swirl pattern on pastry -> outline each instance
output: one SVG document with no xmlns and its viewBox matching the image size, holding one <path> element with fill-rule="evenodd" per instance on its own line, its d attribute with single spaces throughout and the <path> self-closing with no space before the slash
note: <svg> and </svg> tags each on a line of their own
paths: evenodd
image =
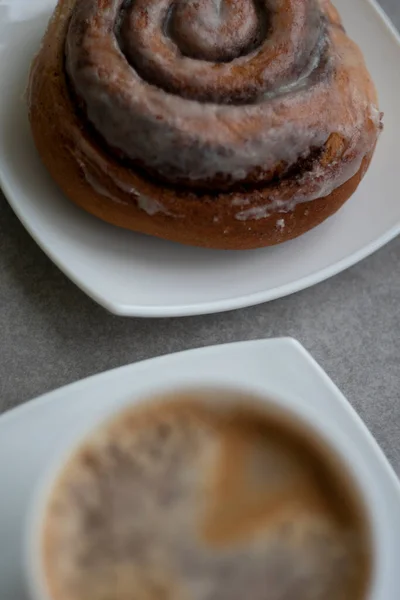
<svg viewBox="0 0 400 600">
<path fill-rule="evenodd" d="M 112 178 L 103 153 L 77 141 L 77 156 L 89 181 L 98 180 L 97 191 L 107 189 L 109 198 L 130 193 L 143 206 L 143 188 L 148 202 L 166 216 L 183 216 L 175 201 L 231 201 L 237 221 L 258 221 L 275 214 L 293 211 L 301 203 L 327 197 L 366 168 L 374 149 L 380 128 L 380 119 L 375 91 L 359 49 L 347 36 L 336 11 L 327 0 L 156 0 L 61 0 L 64 69 L 68 90 L 81 118 L 89 124 L 90 130 L 113 159 L 124 166 L 125 175 Z"/>
<path fill-rule="evenodd" d="M 236 181 L 245 180 L 257 170 L 258 179 L 272 171 L 277 163 L 292 164 L 315 147 L 321 147 L 333 131 L 344 133 L 365 108 L 354 98 L 348 109 L 347 97 L 337 89 L 341 82 L 340 64 L 334 65 L 333 46 L 336 33 L 331 25 L 331 41 L 327 33 L 327 19 L 316 0 L 201 0 L 177 3 L 173 0 L 139 0 L 127 2 L 120 0 L 86 0 L 76 5 L 68 32 L 66 54 L 67 69 L 75 90 L 84 103 L 90 121 L 107 142 L 124 156 L 143 165 L 170 180 L 179 179 L 201 183 L 222 174 Z"/>
</svg>

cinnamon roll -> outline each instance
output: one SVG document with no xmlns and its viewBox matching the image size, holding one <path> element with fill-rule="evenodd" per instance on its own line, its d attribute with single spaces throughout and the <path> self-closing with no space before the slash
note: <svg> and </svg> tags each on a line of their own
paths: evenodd
<svg viewBox="0 0 400 600">
<path fill-rule="evenodd" d="M 354 192 L 370 164 L 382 122 L 374 86 L 358 46 L 347 37 L 338 13 L 328 0 L 59 0 L 38 54 L 33 63 L 29 83 L 29 115 L 35 142 L 46 167 L 67 196 L 85 210 L 115 225 L 191 245 L 231 249 L 257 248 L 280 243 L 303 234 L 336 212 Z"/>
</svg>

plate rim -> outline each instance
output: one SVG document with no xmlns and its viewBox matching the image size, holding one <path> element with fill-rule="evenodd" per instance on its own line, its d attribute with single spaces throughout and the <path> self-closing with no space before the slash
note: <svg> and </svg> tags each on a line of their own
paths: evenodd
<svg viewBox="0 0 400 600">
<path fill-rule="evenodd" d="M 156 306 L 136 304 L 127 304 L 106 297 L 100 292 L 85 283 L 64 260 L 60 260 L 49 244 L 43 239 L 29 219 L 25 217 L 24 212 L 14 200 L 14 192 L 0 161 L 0 186 L 8 203 L 19 220 L 38 246 L 65 276 L 84 293 L 95 302 L 112 314 L 118 316 L 142 318 L 165 318 L 198 316 L 221 313 L 245 308 L 258 305 L 291 295 L 323 282 L 355 265 L 386 245 L 400 234 L 400 221 L 396 223 L 382 235 L 360 249 L 322 269 L 317 270 L 296 280 L 270 289 L 232 297 L 198 303 L 162 305 Z M 400 48 L 400 33 L 377 0 L 364 0 L 376 13 L 389 34 Z"/>
<path fill-rule="evenodd" d="M 118 378 L 121 374 L 129 376 L 129 372 L 134 373 L 136 369 L 156 368 L 158 364 L 178 361 L 180 357 L 189 357 L 193 355 L 205 355 L 215 352 L 219 354 L 232 351 L 242 352 L 247 348 L 255 348 L 259 347 L 261 351 L 265 348 L 281 345 L 285 347 L 285 351 L 292 351 L 306 363 L 323 385 L 335 398 L 345 412 L 347 417 L 357 424 L 363 431 L 364 436 L 373 447 L 375 454 L 379 454 L 379 458 L 381 465 L 398 489 L 400 498 L 400 481 L 388 459 L 374 436 L 363 420 L 344 394 L 310 352 L 297 339 L 290 336 L 273 337 L 214 344 L 192 348 L 159 356 L 152 357 L 96 373 L 46 392 L 0 414 L 0 429 L 15 419 L 19 419 L 31 411 L 51 403 L 62 402 L 63 398 L 71 392 L 75 393 L 85 388 L 100 385 L 102 380 Z"/>
<path fill-rule="evenodd" d="M 160 363 L 165 363 L 178 361 L 180 357 L 203 354 L 207 355 L 213 352 L 222 353 L 238 350 L 242 352 L 247 348 L 251 347 L 255 348 L 259 347 L 261 351 L 265 348 L 281 345 L 292 351 L 312 369 L 314 375 L 335 398 L 345 412 L 347 418 L 352 420 L 362 431 L 364 437 L 380 462 L 380 466 L 396 488 L 400 499 L 400 480 L 380 445 L 361 417 L 340 389 L 314 357 L 297 339 L 290 336 L 283 336 L 214 344 L 193 348 L 149 358 L 96 373 L 46 392 L 0 414 L 0 429 L 15 419 L 26 418 L 26 414 L 32 410 L 45 408 L 50 403 L 62 402 L 64 396 L 72 391 L 74 393 L 88 386 L 98 385 L 106 378 L 117 378 L 121 374 L 127 375 L 130 371 L 134 373 L 136 369 L 156 367 Z"/>
<path fill-rule="evenodd" d="M 213 344 L 183 350 L 162 355 L 159 355 L 105 370 L 71 382 L 46 392 L 30 399 L 15 407 L 9 409 L 0 414 L 0 429 L 10 419 L 18 418 L 21 413 L 32 409 L 39 405 L 45 405 L 50 402 L 55 402 L 60 401 L 53 396 L 61 396 L 66 392 L 78 390 L 81 387 L 93 384 L 94 380 L 101 379 L 108 377 L 113 378 L 124 372 L 124 374 L 139 368 L 148 368 L 151 363 L 175 361 L 180 357 L 192 354 L 207 354 L 213 351 L 217 352 L 237 348 L 243 348 L 247 345 L 262 346 L 271 346 L 281 344 L 295 349 L 305 357 L 312 360 L 320 370 L 320 374 L 330 382 L 341 395 L 340 391 L 325 372 L 306 349 L 302 345 L 298 340 L 289 336 L 277 336 L 279 337 L 261 338 L 256 339 Z"/>
</svg>

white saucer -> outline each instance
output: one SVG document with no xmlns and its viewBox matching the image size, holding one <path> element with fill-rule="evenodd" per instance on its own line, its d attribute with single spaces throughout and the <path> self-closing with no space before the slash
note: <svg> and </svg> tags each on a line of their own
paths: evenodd
<svg viewBox="0 0 400 600">
<path fill-rule="evenodd" d="M 335 0 L 349 32 L 361 46 L 379 90 L 386 126 L 370 171 L 357 194 L 335 217 L 300 239 L 272 249 L 237 253 L 188 248 L 120 230 L 91 217 L 69 203 L 58 190 L 42 167 L 31 140 L 23 97 L 29 64 L 37 48 L 56 0 L 1 0 L 0 9 L 0 181 L 11 205 L 32 236 L 53 261 L 86 293 L 110 311 L 121 315 L 155 317 L 177 316 L 218 312 L 256 304 L 290 294 L 319 282 L 354 264 L 385 244 L 400 232 L 400 203 L 398 199 L 398 141 L 400 137 L 400 112 L 397 104 L 400 93 L 400 52 L 399 37 L 381 10 L 370 0 Z"/>
<path fill-rule="evenodd" d="M 300 344 L 290 338 L 247 342 L 205 348 L 154 359 L 101 374 L 60 389 L 10 412 L 0 418 L 0 600 L 25 600 L 22 570 L 23 531 L 30 497 L 33 489 L 61 442 L 65 444 L 71 436 L 75 437 L 80 429 L 85 430 L 113 409 L 126 403 L 130 398 L 151 396 L 155 389 L 211 382 L 227 386 L 236 386 L 277 397 L 290 398 L 291 402 L 304 403 L 339 425 L 344 436 L 349 436 L 375 477 L 377 490 L 385 507 L 382 525 L 393 533 L 388 545 L 384 587 L 373 600 L 394 600 L 400 587 L 400 487 L 396 477 L 379 447 L 363 423 L 337 388 Z"/>
</svg>

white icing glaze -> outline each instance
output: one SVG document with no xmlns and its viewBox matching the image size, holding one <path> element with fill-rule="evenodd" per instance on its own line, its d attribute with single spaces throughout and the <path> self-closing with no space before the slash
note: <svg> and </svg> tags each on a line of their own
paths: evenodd
<svg viewBox="0 0 400 600">
<path fill-rule="evenodd" d="M 255 206 L 240 212 L 236 215 L 236 219 L 240 221 L 255 220 L 259 220 L 268 217 L 273 211 L 270 205 L 265 206 Z"/>
<path fill-rule="evenodd" d="M 250 204 L 251 202 L 250 198 L 238 196 L 236 197 L 234 197 L 232 201 L 232 206 L 245 206 Z"/>
<path fill-rule="evenodd" d="M 322 146 L 329 134 L 316 113 L 314 123 L 305 123 L 299 114 L 299 104 L 305 101 L 297 94 L 286 94 L 283 98 L 242 106 L 197 102 L 166 93 L 163 89 L 148 85 L 135 70 L 130 67 L 118 47 L 115 38 L 104 35 L 100 44 L 97 27 L 88 27 L 83 37 L 79 35 L 79 23 L 93 20 L 94 0 L 87 4 L 78 1 L 67 40 L 67 68 L 77 91 L 86 102 L 89 119 L 112 146 L 120 149 L 133 160 L 138 159 L 167 176 L 171 173 L 197 181 L 209 179 L 220 173 L 239 180 L 261 164 L 266 172 L 280 160 L 292 164 L 311 147 Z M 234 68 L 247 68 L 263 59 L 258 67 L 266 73 L 273 40 L 269 38 L 259 51 L 218 67 L 217 76 L 211 64 L 182 57 L 182 68 L 192 83 L 198 78 L 211 77 L 214 86 L 219 85 L 223 70 L 232 85 Z M 314 14 L 310 7 L 315 6 L 315 0 L 304 3 L 293 3 L 293 21 L 290 31 L 277 31 L 276 35 L 282 35 L 290 51 L 290 70 L 295 68 L 293 61 L 299 58 L 294 53 L 293 44 L 300 44 L 304 31 L 294 21 L 301 14 Z M 150 23 L 149 40 L 157 33 L 161 19 L 170 3 L 164 0 L 145 4 L 145 11 Z M 107 24 L 116 20 L 119 2 L 109 0 L 109 11 L 102 9 L 102 23 Z M 281 56 L 273 68 L 273 79 L 285 84 L 288 77 L 279 78 L 278 73 L 287 57 Z M 318 102 L 327 103 L 327 90 L 325 85 L 319 84 L 316 91 Z M 313 25 L 311 40 L 319 39 L 320 28 Z M 177 80 L 184 75 L 174 61 L 174 76 Z M 283 0 L 270 0 L 265 4 L 279 7 Z M 236 78 L 242 88 L 247 85 L 246 80 Z M 133 5 L 137 12 L 141 6 L 140 0 Z M 162 55 L 156 53 L 153 60 L 162 60 Z M 175 150 L 185 147 L 185 156 Z M 118 98 L 114 88 L 118 80 Z M 133 30 L 134 39 L 141 31 Z M 265 91 L 272 88 L 269 82 Z M 98 69 L 101 63 L 101 77 Z"/>
<path fill-rule="evenodd" d="M 132 195 L 132 200 L 134 200 L 139 208 L 151 216 L 160 213 L 170 216 L 174 216 L 161 205 L 161 203 L 154 199 L 139 193 L 134 188 L 125 185 L 120 181 L 118 187 L 124 192 Z M 87 182 L 95 192 L 104 197 L 108 198 L 114 202 L 122 204 L 128 205 L 130 204 L 120 197 L 112 194 L 101 183 L 98 178 L 93 175 L 82 160 L 77 159 L 82 172 L 84 175 Z"/>
<path fill-rule="evenodd" d="M 361 155 L 356 163 L 350 163 L 345 168 L 336 162 L 332 162 L 330 166 L 331 174 L 317 162 L 313 169 L 291 185 L 292 188 L 291 193 L 286 191 L 286 197 L 282 195 L 285 192 L 280 189 L 274 191 L 269 194 L 267 204 L 260 206 L 254 206 L 248 209 L 241 211 L 234 216 L 238 221 L 257 220 L 270 217 L 273 213 L 287 213 L 293 211 L 299 204 L 320 199 L 328 196 L 336 189 L 342 185 L 352 177 L 360 169 L 363 156 Z M 339 170 L 339 175 L 334 171 Z"/>
<path fill-rule="evenodd" d="M 154 215 L 158 213 L 170 214 L 165 210 L 159 202 L 149 197 L 141 195 L 138 199 L 137 203 L 139 208 L 144 211 L 150 216 Z"/>
<path fill-rule="evenodd" d="M 384 120 L 383 119 L 384 115 L 383 114 L 377 106 L 371 103 L 370 108 L 370 116 L 372 121 L 376 127 L 382 129 L 383 127 Z"/>
<path fill-rule="evenodd" d="M 351 178 L 359 169 L 364 156 L 372 150 L 381 126 L 381 118 L 372 84 L 368 83 L 361 53 L 339 28 L 329 25 L 327 37 L 321 37 L 315 20 L 316 6 L 332 13 L 333 9 L 328 0 L 306 0 L 302 3 L 292 2 L 295 8 L 300 6 L 311 23 L 309 37 L 325 48 L 311 44 L 313 50 L 295 78 L 277 79 L 278 85 L 270 89 L 267 81 L 262 102 L 239 105 L 189 100 L 147 83 L 137 71 L 128 64 L 118 45 L 114 35 L 105 35 L 99 40 L 98 31 L 92 22 L 93 12 L 100 0 L 77 0 L 66 47 L 68 71 L 77 93 L 85 100 L 89 119 L 107 141 L 133 159 L 139 159 L 164 176 L 178 175 L 200 184 L 218 174 L 228 175 L 232 180 L 244 180 L 257 166 L 268 172 L 281 162 L 289 166 L 306 157 L 310 149 L 322 147 L 333 133 L 342 137 L 346 149 L 343 156 L 325 166 L 317 164 L 299 180 L 263 195 L 264 202 L 251 207 L 253 192 L 235 195 L 231 205 L 250 208 L 237 212 L 236 220 L 263 219 L 275 212 L 290 212 L 300 203 L 324 197 Z M 224 64 L 215 64 L 183 57 L 172 64 L 180 77 L 183 68 L 190 83 L 198 79 L 203 83 L 213 71 L 233 81 L 237 68 L 243 68 L 244 79 L 240 79 L 240 85 L 248 85 L 248 67 L 264 52 L 271 52 L 271 37 L 257 51 Z M 160 39 L 160 18 L 170 6 L 169 0 L 136 0 L 129 18 L 133 19 L 141 8 L 149 22 L 147 33 Z M 106 0 L 96 18 L 103 34 L 107 24 L 116 22 L 122 0 Z M 141 208 L 150 214 L 169 213 L 150 192 L 140 198 Z M 141 47 L 143 39 L 135 29 L 133 35 L 145 56 L 151 46 Z M 265 0 L 265 7 L 278 9 L 284 0 Z M 124 192 L 139 195 L 133 188 L 127 190 L 125 182 L 113 181 Z M 108 177 L 113 177 L 95 155 L 96 170 L 103 170 Z M 80 38 L 77 32 L 82 19 L 87 25 L 85 36 Z M 211 13 L 220 7 L 214 5 L 207 20 L 207 28 L 212 27 Z M 321 57 L 327 51 L 330 58 L 321 65 Z M 153 57 L 163 65 L 163 53 Z M 174 44 L 166 37 L 163 42 L 169 47 Z M 283 31 L 282 36 L 294 35 L 293 31 Z M 99 182 L 91 182 L 93 188 L 99 190 Z M 294 41 L 284 37 L 285 42 L 293 45 Z"/>
<path fill-rule="evenodd" d="M 86 181 L 95 192 L 100 195 L 104 197 L 108 198 L 114 202 L 121 204 L 129 204 L 121 198 L 110 193 L 101 183 L 89 170 L 86 166 L 83 160 L 77 159 L 77 161 L 84 176 Z"/>
<path fill-rule="evenodd" d="M 281 218 L 276 221 L 276 227 L 281 230 L 283 230 L 285 227 L 285 219 Z"/>
<path fill-rule="evenodd" d="M 247 46 L 252 38 L 257 37 L 258 17 L 254 3 L 247 0 L 235 0 L 235 2 L 227 2 L 223 0 L 198 0 L 194 2 L 179 2 L 172 12 L 172 19 L 170 19 L 170 27 L 173 40 L 184 54 L 191 57 L 196 57 L 210 61 L 228 61 L 238 57 Z"/>
</svg>

